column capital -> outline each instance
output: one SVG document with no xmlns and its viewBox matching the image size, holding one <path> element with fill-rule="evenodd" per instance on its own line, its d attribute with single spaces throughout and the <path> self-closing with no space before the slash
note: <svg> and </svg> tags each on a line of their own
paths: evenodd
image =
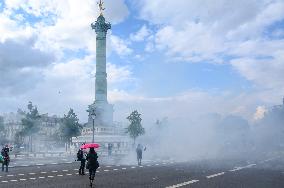
<svg viewBox="0 0 284 188">
<path fill-rule="evenodd" d="M 106 33 L 110 28 L 111 30 L 111 25 L 112 24 L 105 22 L 105 17 L 104 19 L 103 15 L 100 15 L 95 22 L 91 24 L 92 29 L 94 29 L 96 33 L 102 32 Z"/>
</svg>

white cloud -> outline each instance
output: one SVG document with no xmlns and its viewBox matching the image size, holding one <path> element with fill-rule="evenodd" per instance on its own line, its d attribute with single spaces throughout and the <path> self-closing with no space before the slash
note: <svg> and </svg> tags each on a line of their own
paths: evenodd
<svg viewBox="0 0 284 188">
<path fill-rule="evenodd" d="M 151 34 L 151 32 L 147 26 L 145 25 L 144 25 L 135 33 L 130 35 L 130 38 L 132 41 L 139 42 L 143 41 L 147 37 Z"/>
<path fill-rule="evenodd" d="M 267 111 L 266 107 L 264 106 L 258 106 L 254 115 L 254 120 L 258 120 L 262 119 L 265 115 L 265 114 Z"/>
<path fill-rule="evenodd" d="M 133 50 L 132 49 L 128 47 L 127 41 L 124 40 L 117 36 L 113 35 L 111 35 L 110 40 L 110 46 L 112 47 L 111 49 L 115 51 L 118 55 L 123 56 L 129 55 L 132 54 Z"/>
<path fill-rule="evenodd" d="M 4 23 L 0 28 L 1 33 L 5 33 L 0 38 L 8 37 L 12 38 L 16 35 L 20 35 L 23 31 L 15 32 L 15 31 L 19 30 L 19 23 L 8 18 L 21 16 L 14 11 L 21 9 L 25 11 L 25 13 L 33 16 L 41 20 L 35 23 L 34 22 L 33 31 L 38 35 L 38 39 L 36 47 L 48 51 L 52 51 L 62 58 L 62 51 L 67 49 L 71 50 L 86 49 L 91 53 L 95 53 L 95 33 L 91 28 L 90 24 L 95 21 L 98 15 L 99 15 L 98 8 L 96 1 L 90 0 L 79 1 L 75 0 L 64 0 L 60 1 L 54 0 L 26 0 L 22 1 L 14 0 L 5 1 L 5 9 L 3 14 L 0 14 L 0 23 Z M 105 4 L 106 8 L 105 15 L 106 19 L 114 24 L 121 22 L 128 16 L 128 9 L 123 0 L 118 0 L 114 5 L 110 0 L 106 0 Z M 25 24 L 21 26 L 23 30 L 29 31 L 30 25 L 29 20 L 24 20 Z M 112 47 L 121 47 L 120 45 Z M 9 34 L 13 32 L 13 35 Z M 121 52 L 121 49 L 117 50 Z"/>
</svg>

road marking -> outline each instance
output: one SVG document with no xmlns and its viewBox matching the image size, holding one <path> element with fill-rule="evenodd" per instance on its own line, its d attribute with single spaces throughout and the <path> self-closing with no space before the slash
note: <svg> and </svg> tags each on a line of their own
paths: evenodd
<svg viewBox="0 0 284 188">
<path fill-rule="evenodd" d="M 35 180 L 36 180 L 36 178 L 30 178 L 28 179 Z"/>
<path fill-rule="evenodd" d="M 145 166 L 140 166 L 138 167 L 143 168 Z"/>
<path fill-rule="evenodd" d="M 74 171 L 78 171 L 80 169 L 74 169 Z"/>
<path fill-rule="evenodd" d="M 137 168 L 133 166 L 134 167 L 130 167 L 133 169 Z"/>
<path fill-rule="evenodd" d="M 70 170 L 61 170 L 64 172 L 68 172 Z"/>
<path fill-rule="evenodd" d="M 176 188 L 184 186 L 198 182 L 200 180 L 193 180 L 186 182 L 175 185 L 169 186 L 165 188 Z"/>
<path fill-rule="evenodd" d="M 36 166 L 43 166 L 45 164 L 36 164 Z"/>
<path fill-rule="evenodd" d="M 113 171 L 117 171 L 119 169 L 113 169 Z"/>
<path fill-rule="evenodd" d="M 20 181 L 26 181 L 28 179 L 20 179 Z"/>
<path fill-rule="evenodd" d="M 19 180 L 9 180 L 12 182 L 17 182 Z"/>
<path fill-rule="evenodd" d="M 110 168 L 112 166 L 107 166 L 105 167 Z"/>
<path fill-rule="evenodd" d="M 68 176 L 72 176 L 72 174 L 65 174 Z"/>
<path fill-rule="evenodd" d="M 214 175 L 205 176 L 209 179 L 215 177 L 220 176 L 225 174 L 225 172 L 221 172 L 222 173 L 212 174 Z"/>
<path fill-rule="evenodd" d="M 20 176 L 24 176 L 26 174 L 17 174 Z"/>
<path fill-rule="evenodd" d="M 62 177 L 64 175 L 57 175 L 58 177 Z"/>
<path fill-rule="evenodd" d="M 53 173 L 57 173 L 59 171 L 52 171 Z"/>
<path fill-rule="evenodd" d="M 39 179 L 45 179 L 45 177 L 39 177 Z"/>
<path fill-rule="evenodd" d="M 42 174 L 46 174 L 48 172 L 39 172 Z"/>
<path fill-rule="evenodd" d="M 9 177 L 13 177 L 15 175 L 6 175 Z"/>
<path fill-rule="evenodd" d="M 48 176 L 46 177 L 52 178 L 55 176 Z"/>
<path fill-rule="evenodd" d="M 122 170 L 126 170 L 128 168 L 121 168 Z"/>
<path fill-rule="evenodd" d="M 8 183 L 8 181 L 0 181 L 3 183 Z"/>
<path fill-rule="evenodd" d="M 35 173 L 29 173 L 27 174 L 34 175 L 35 175 Z"/>
<path fill-rule="evenodd" d="M 103 171 L 108 172 L 110 170 L 105 170 Z"/>
<path fill-rule="evenodd" d="M 53 165 L 57 165 L 59 163 L 50 163 Z"/>
<path fill-rule="evenodd" d="M 244 169 L 241 167 L 236 167 L 233 169 L 228 171 L 233 172 L 238 171 Z"/>
</svg>

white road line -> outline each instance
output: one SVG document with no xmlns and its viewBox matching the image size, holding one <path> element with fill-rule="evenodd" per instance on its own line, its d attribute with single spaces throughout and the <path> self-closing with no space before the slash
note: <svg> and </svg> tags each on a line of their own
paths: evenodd
<svg viewBox="0 0 284 188">
<path fill-rule="evenodd" d="M 117 171 L 119 169 L 113 169 L 113 171 Z"/>
<path fill-rule="evenodd" d="M 34 175 L 35 175 L 35 173 L 29 173 L 27 174 Z"/>
<path fill-rule="evenodd" d="M 128 168 L 121 168 L 122 170 L 126 170 Z"/>
<path fill-rule="evenodd" d="M 42 174 L 46 174 L 48 172 L 39 172 Z"/>
<path fill-rule="evenodd" d="M 50 163 L 53 165 L 57 165 L 59 163 Z"/>
<path fill-rule="evenodd" d="M 176 188 L 184 186 L 198 182 L 200 180 L 193 180 L 186 182 L 175 185 L 169 186 L 165 188 Z"/>
<path fill-rule="evenodd" d="M 72 176 L 72 174 L 65 174 L 68 176 Z"/>
<path fill-rule="evenodd" d="M 9 180 L 12 182 L 17 182 L 19 180 Z"/>
<path fill-rule="evenodd" d="M 61 170 L 64 172 L 68 172 L 70 170 Z"/>
<path fill-rule="evenodd" d="M 8 181 L 0 181 L 3 183 L 8 183 Z"/>
<path fill-rule="evenodd" d="M 55 176 L 48 176 L 46 177 L 52 178 Z"/>
<path fill-rule="evenodd" d="M 28 179 L 35 180 L 36 180 L 36 178 L 30 178 Z"/>
<path fill-rule="evenodd" d="M 39 179 L 45 179 L 45 177 L 39 177 Z"/>
<path fill-rule="evenodd" d="M 57 175 L 58 177 L 62 177 L 64 175 Z"/>
<path fill-rule="evenodd" d="M 133 169 L 137 168 L 133 166 L 134 167 L 130 167 Z"/>
<path fill-rule="evenodd" d="M 53 173 L 57 173 L 59 171 L 52 171 Z"/>
<path fill-rule="evenodd" d="M 143 168 L 145 166 L 140 166 L 138 167 Z"/>
<path fill-rule="evenodd" d="M 74 171 L 78 171 L 80 169 L 74 169 Z"/>
<path fill-rule="evenodd" d="M 212 174 L 214 175 L 205 176 L 209 179 L 215 177 L 220 176 L 225 174 L 225 172 L 221 172 L 222 173 Z"/>
<path fill-rule="evenodd" d="M 238 171 L 244 169 L 240 167 L 237 167 L 231 170 L 228 171 L 233 172 Z"/>
<path fill-rule="evenodd" d="M 103 171 L 108 172 L 110 170 L 105 170 Z"/>
<path fill-rule="evenodd" d="M 7 175 L 7 177 L 13 177 L 15 175 Z"/>
<path fill-rule="evenodd" d="M 26 174 L 17 174 L 20 176 L 24 176 Z"/>
<path fill-rule="evenodd" d="M 112 166 L 107 166 L 105 167 L 110 168 Z"/>
<path fill-rule="evenodd" d="M 20 179 L 20 181 L 26 181 L 28 179 Z"/>
</svg>

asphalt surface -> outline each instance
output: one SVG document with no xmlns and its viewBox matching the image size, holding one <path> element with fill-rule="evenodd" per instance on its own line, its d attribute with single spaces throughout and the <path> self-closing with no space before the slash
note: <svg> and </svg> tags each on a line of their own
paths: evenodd
<svg viewBox="0 0 284 188">
<path fill-rule="evenodd" d="M 284 188 L 284 160 L 283 156 L 272 156 L 256 159 L 258 160 L 224 160 L 226 159 L 177 162 L 173 160 L 147 160 L 140 166 L 134 165 L 112 165 L 102 164 L 97 173 L 95 180 L 95 187 L 101 188 L 135 188 L 154 187 L 172 188 L 181 187 L 204 188 Z M 62 163 L 42 164 L 38 164 L 26 166 L 16 166 L 11 168 L 9 173 L 0 172 L 0 188 L 53 188 L 85 188 L 89 187 L 88 175 L 84 176 L 78 176 L 78 169 L 79 165 L 78 162 L 62 160 Z"/>
</svg>

